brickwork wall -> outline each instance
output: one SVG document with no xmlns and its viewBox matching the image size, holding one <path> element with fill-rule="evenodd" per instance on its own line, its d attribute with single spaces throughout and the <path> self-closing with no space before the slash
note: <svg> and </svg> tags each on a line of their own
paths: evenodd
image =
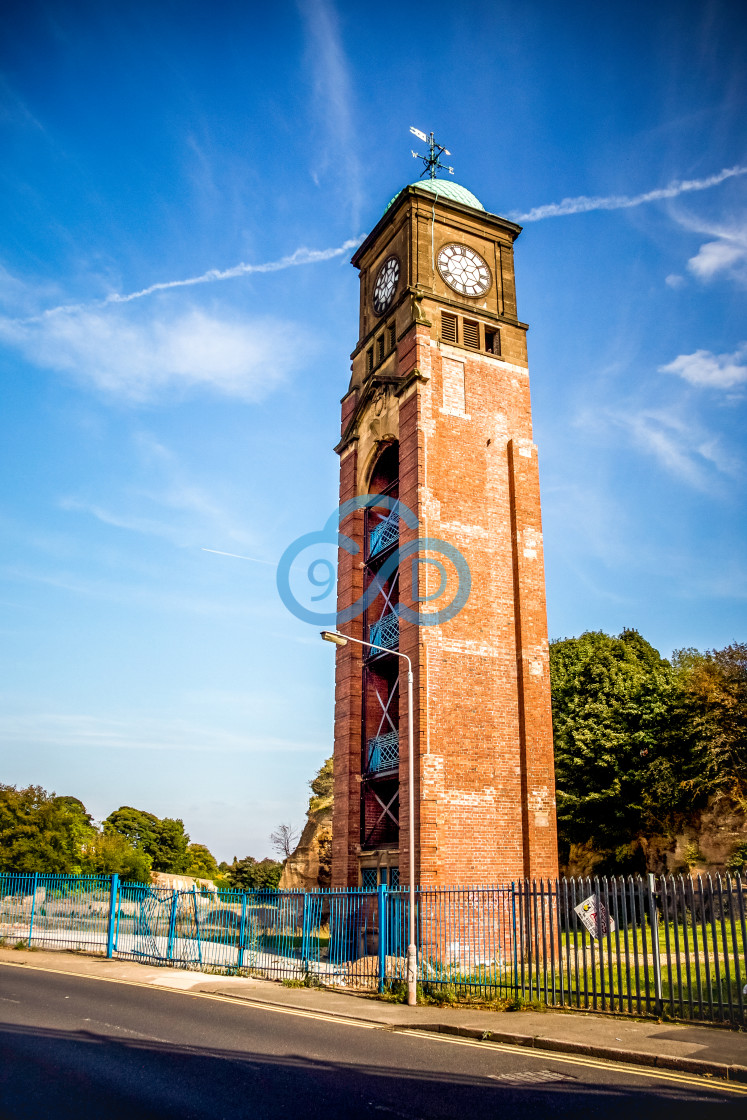
<svg viewBox="0 0 747 1120">
<path fill-rule="evenodd" d="M 414 662 L 414 694 L 416 879 L 424 884 L 474 884 L 557 874 L 557 861 L 549 668 L 537 452 L 533 444 L 525 329 L 516 319 L 512 238 L 475 214 L 439 212 L 444 230 L 417 198 L 412 203 L 409 246 L 399 249 L 418 294 L 396 305 L 397 348 L 381 369 L 381 385 L 398 382 L 399 498 L 419 516 L 418 530 L 402 529 L 401 545 L 417 535 L 443 539 L 462 551 L 472 574 L 469 602 L 455 618 L 435 627 L 400 622 L 400 650 Z M 360 650 L 350 645 L 337 653 L 333 886 L 357 883 L 360 784 Z M 481 307 L 471 304 L 462 309 L 432 268 L 433 244 L 470 238 L 490 263 L 496 283 L 482 305 L 489 326 L 500 328 L 501 358 L 440 341 L 441 307 L 480 319 Z M 361 343 L 352 358 L 355 389 L 343 401 L 343 434 L 354 435 L 341 454 L 341 500 L 363 487 L 362 472 L 354 450 L 358 437 L 367 450 L 375 446 L 375 379 L 365 371 L 365 349 L 376 329 L 366 297 L 361 304 Z M 400 677 L 400 881 L 406 883 L 409 838 L 406 679 L 404 662 Z M 400 597 L 407 604 L 434 592 L 440 577 L 432 565 L 405 563 L 400 567 Z M 362 593 L 360 563 L 341 551 L 338 596 L 341 607 Z M 358 262 L 366 292 L 377 269 L 377 253 L 391 252 L 391 234 L 384 231 L 380 248 L 364 245 Z M 451 570 L 445 596 L 420 605 L 423 612 L 440 609 L 454 596 L 456 580 Z M 404 247 L 408 227 L 399 217 L 396 236 Z M 360 619 L 344 630 L 362 638 Z"/>
<path fill-rule="evenodd" d="M 336 649 L 333 838 L 332 843 L 332 887 L 358 886 L 358 850 L 360 826 L 361 718 L 362 673 L 361 647 L 352 643 Z M 361 554 L 352 555 L 344 549 L 338 549 L 338 610 L 343 609 L 361 596 L 363 588 Z M 357 489 L 357 452 L 354 445 L 341 459 L 340 504 L 355 496 Z M 341 531 L 362 545 L 363 515 L 358 511 L 341 524 Z M 341 631 L 354 637 L 362 638 L 362 619 L 358 618 L 340 626 Z"/>
<path fill-rule="evenodd" d="M 491 882 L 556 871 L 552 733 L 549 702 L 549 672 L 537 459 L 532 443 L 528 374 L 525 367 L 458 350 L 465 369 L 465 412 L 460 417 L 443 405 L 442 363 L 454 361 L 458 348 L 438 347 L 432 338 L 423 338 L 416 366 L 431 375 L 418 394 L 419 515 L 426 534 L 457 545 L 469 565 L 473 585 L 468 603 L 454 619 L 440 626 L 420 628 L 419 666 L 423 680 L 420 693 L 420 881 L 433 884 Z M 407 440 L 401 419 L 401 455 L 407 459 Z"/>
</svg>

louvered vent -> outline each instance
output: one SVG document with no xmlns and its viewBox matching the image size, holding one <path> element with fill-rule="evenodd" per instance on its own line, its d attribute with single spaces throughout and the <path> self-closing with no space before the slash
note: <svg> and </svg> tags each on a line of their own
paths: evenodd
<svg viewBox="0 0 747 1120">
<path fill-rule="evenodd" d="M 479 326 L 478 322 L 465 319 L 463 322 L 463 341 L 465 346 L 470 348 L 479 349 Z"/>
<path fill-rule="evenodd" d="M 371 373 L 373 369 L 373 346 L 367 350 L 366 355 L 366 369 L 367 373 Z"/>
<path fill-rule="evenodd" d="M 457 344 L 457 317 L 447 312 L 442 312 L 441 317 L 441 333 L 443 342 Z"/>
<path fill-rule="evenodd" d="M 377 340 L 376 344 L 377 358 L 377 365 L 383 361 L 385 352 L 385 337 L 383 333 Z"/>
<path fill-rule="evenodd" d="M 396 324 L 393 323 L 387 326 L 387 348 L 388 352 L 392 352 L 395 348 L 396 342 Z"/>
</svg>

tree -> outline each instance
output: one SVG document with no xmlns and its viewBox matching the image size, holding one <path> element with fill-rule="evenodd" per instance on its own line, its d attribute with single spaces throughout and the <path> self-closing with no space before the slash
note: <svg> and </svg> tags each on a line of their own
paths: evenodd
<svg viewBox="0 0 747 1120">
<path fill-rule="evenodd" d="M 19 872 L 80 873 L 84 845 L 95 833 L 90 817 L 81 801 L 72 797 L 58 797 L 39 786 L 29 786 L 20 790 L 13 786 L 0 784 L 0 871 Z"/>
<path fill-rule="evenodd" d="M 103 828 L 106 833 L 116 832 L 123 836 L 135 847 L 143 851 L 154 860 L 157 856 L 159 844 L 160 820 L 154 814 L 127 806 L 122 806 L 110 814 L 103 822 Z"/>
<path fill-rule="evenodd" d="M 276 889 L 282 873 L 282 863 L 269 859 L 258 861 L 249 856 L 239 861 L 235 858 L 227 873 L 227 877 L 233 889 L 240 890 Z"/>
<path fill-rule="evenodd" d="M 214 880 L 220 876 L 220 870 L 214 856 L 205 845 L 193 843 L 188 846 L 189 863 L 187 873 L 192 876 Z"/>
<path fill-rule="evenodd" d="M 136 881 L 149 883 L 151 878 L 151 858 L 141 849 L 133 846 L 125 837 L 117 832 L 97 832 L 93 839 L 87 844 L 83 860 L 83 869 L 84 873 L 111 875 L 117 873 L 124 881 Z"/>
<path fill-rule="evenodd" d="M 333 755 L 323 763 L 314 779 L 309 782 L 312 793 L 309 804 L 309 810 L 312 814 L 332 804 L 334 793 Z"/>
<path fill-rule="evenodd" d="M 550 656 L 560 846 L 567 851 L 569 844 L 591 844 L 622 871 L 627 861 L 636 861 L 635 844 L 646 831 L 665 831 L 671 827 L 674 812 L 682 803 L 682 763 L 676 747 L 682 736 L 672 724 L 678 685 L 671 665 L 635 630 L 624 630 L 615 638 L 600 632 L 587 632 L 580 637 L 552 642 Z"/>
<path fill-rule="evenodd" d="M 273 849 L 280 854 L 283 859 L 287 859 L 295 848 L 297 844 L 300 834 L 295 828 L 289 824 L 282 824 L 278 826 L 277 830 L 270 835 L 270 839 Z"/>
<path fill-rule="evenodd" d="M 160 818 L 151 813 L 128 806 L 123 806 L 110 814 L 103 823 L 104 832 L 117 832 L 126 838 L 130 844 L 151 858 L 153 870 L 174 874 L 185 874 L 189 865 L 188 846 L 190 837 L 185 833 L 182 819 Z"/>
<path fill-rule="evenodd" d="M 189 835 L 185 833 L 183 821 L 179 819 L 164 818 L 160 821 L 157 852 L 153 861 L 154 870 L 172 874 L 186 874 L 191 859 L 188 854 Z"/>
<path fill-rule="evenodd" d="M 747 644 L 735 643 L 722 649 L 701 653 L 694 648 L 675 651 L 673 662 L 680 691 L 680 705 L 683 721 L 686 726 L 693 762 L 692 771 L 686 783 L 694 800 L 699 802 L 718 793 L 726 794 L 747 809 Z"/>
</svg>

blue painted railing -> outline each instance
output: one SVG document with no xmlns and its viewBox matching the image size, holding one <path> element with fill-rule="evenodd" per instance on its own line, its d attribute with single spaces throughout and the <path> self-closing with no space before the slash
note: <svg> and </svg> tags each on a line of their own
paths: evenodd
<svg viewBox="0 0 747 1120">
<path fill-rule="evenodd" d="M 373 645 L 380 646 L 386 649 L 397 649 L 399 644 L 399 619 L 397 613 L 389 612 L 376 621 L 370 624 L 369 631 L 369 640 Z"/>
<path fill-rule="evenodd" d="M 395 508 L 369 532 L 369 559 L 383 552 L 397 542 L 399 538 L 399 511 Z"/>
<path fill-rule="evenodd" d="M 415 893 L 419 983 L 431 988 L 536 1000 L 549 1005 L 684 1019 L 707 1019 L 747 1026 L 747 882 L 738 877 L 650 877 L 524 881 L 508 885 L 452 888 L 418 887 Z M 215 972 L 308 980 L 327 986 L 372 991 L 404 982 L 409 909 L 409 890 L 394 888 L 295 891 L 277 890 L 239 891 L 175 890 L 119 881 L 117 876 L 83 876 L 0 873 L 0 945 L 81 950 L 113 957 Z"/>
<path fill-rule="evenodd" d="M 398 769 L 399 761 L 399 731 L 392 731 L 369 739 L 367 743 L 367 773 L 373 773 Z"/>
</svg>

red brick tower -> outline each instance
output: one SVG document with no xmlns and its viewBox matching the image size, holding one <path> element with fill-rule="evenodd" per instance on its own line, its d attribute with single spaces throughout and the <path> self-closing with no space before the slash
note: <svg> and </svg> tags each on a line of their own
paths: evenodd
<svg viewBox="0 0 747 1120">
<path fill-rule="evenodd" d="M 340 500 L 371 493 L 398 497 L 418 518 L 414 528 L 382 505 L 349 514 L 340 529 L 358 545 L 358 552 L 339 551 L 338 611 L 343 612 L 374 582 L 379 591 L 368 609 L 339 627 L 345 634 L 407 654 L 413 661 L 416 877 L 424 885 L 495 883 L 530 876 L 558 875 L 548 648 L 537 454 L 532 435 L 525 325 L 517 319 L 512 245 L 521 227 L 486 211 L 469 190 L 435 178 L 408 186 L 396 197 L 352 259 L 360 274 L 360 335 L 352 357 L 352 379 L 342 404 Z M 337 649 L 332 886 L 406 882 L 409 835 L 407 772 L 406 662 L 350 643 Z M 406 558 L 387 574 L 386 561 L 418 537 L 439 538 L 460 551 L 469 566 L 472 587 L 466 604 L 451 620 L 422 626 L 397 615 L 398 602 L 428 618 L 454 598 L 457 570 L 437 549 L 420 550 L 420 560 L 441 560 L 443 568 Z"/>
</svg>

